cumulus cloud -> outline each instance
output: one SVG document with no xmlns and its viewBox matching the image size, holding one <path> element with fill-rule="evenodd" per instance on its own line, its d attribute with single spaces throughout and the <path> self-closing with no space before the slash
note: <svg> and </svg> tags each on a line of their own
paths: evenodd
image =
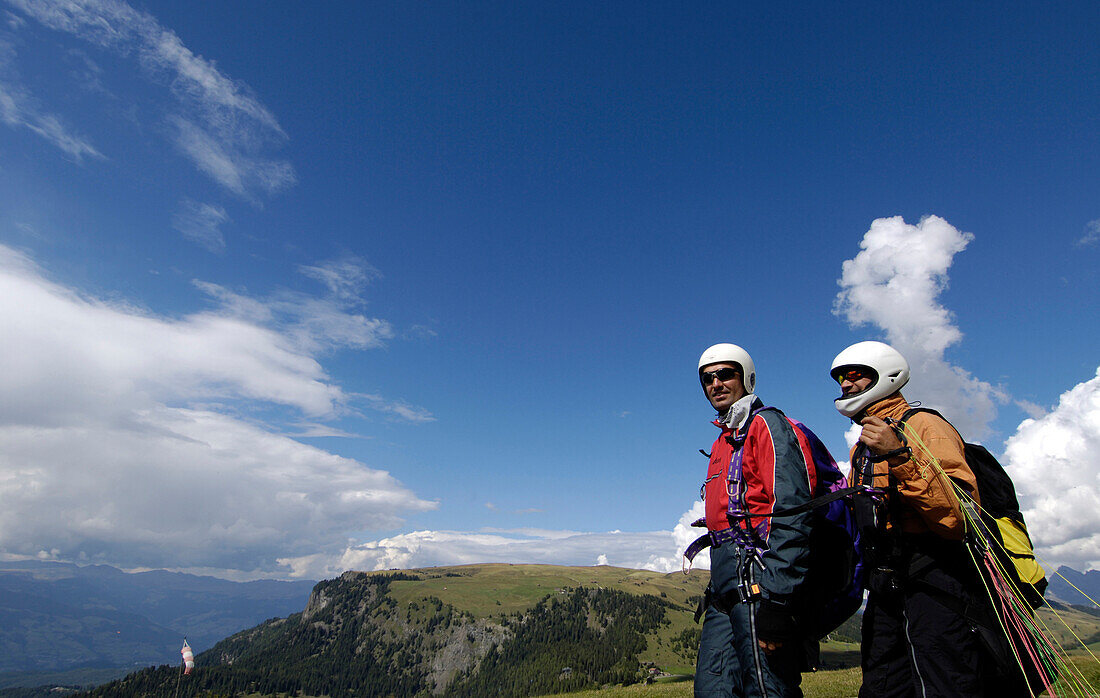
<svg viewBox="0 0 1100 698">
<path fill-rule="evenodd" d="M 135 9 L 121 0 L 6 0 L 11 5 L 43 25 L 124 57 L 134 56 L 150 79 L 169 88 L 174 96 L 173 113 L 167 117 L 180 152 L 192 160 L 196 167 L 222 186 L 243 198 L 255 201 L 259 195 L 269 195 L 295 183 L 296 177 L 289 162 L 265 156 L 263 151 L 286 141 L 286 135 L 273 114 L 255 97 L 247 86 L 221 73 L 213 62 L 192 53 L 174 32 L 164 27 L 150 14 Z M 68 145 L 76 148 L 78 141 Z"/>
<path fill-rule="evenodd" d="M 681 518 L 673 530 L 642 532 L 585 532 L 523 528 L 517 529 L 483 529 L 477 532 L 459 531 L 416 531 L 368 542 L 350 544 L 339 554 L 319 553 L 279 559 L 292 576 L 300 578 L 325 578 L 337 575 L 346 570 L 385 570 L 495 562 L 522 564 L 552 564 L 578 566 L 597 564 L 648 570 L 666 573 L 681 570 L 683 562 L 682 553 L 692 541 L 701 534 L 701 529 L 689 527 L 691 523 L 702 516 L 702 502 L 696 502 Z M 695 558 L 694 568 L 709 569 L 709 554 L 705 551 Z"/>
<path fill-rule="evenodd" d="M 186 199 L 181 202 L 179 210 L 172 216 L 172 226 L 186 238 L 215 253 L 225 251 L 225 238 L 220 229 L 221 225 L 230 220 L 224 208 L 214 205 Z"/>
<path fill-rule="evenodd" d="M 947 286 L 947 274 L 955 255 L 966 248 L 974 236 L 959 231 L 942 218 L 929 215 L 914 226 L 898 217 L 875 219 L 861 242 L 861 251 L 852 259 L 844 262 L 834 312 L 843 317 L 854 327 L 872 325 L 885 332 L 885 340 L 905 355 L 912 369 L 912 378 L 904 393 L 910 398 L 943 411 L 969 439 L 978 439 L 987 434 L 989 425 L 996 414 L 996 403 L 1007 400 L 1004 390 L 976 378 L 960 367 L 950 364 L 945 357 L 947 349 L 962 340 L 962 333 L 954 323 L 951 314 L 939 301 L 939 295 Z"/>
<path fill-rule="evenodd" d="M 618 532 L 590 533 L 521 530 L 500 532 L 426 531 L 414 532 L 349 546 L 339 555 L 314 554 L 280 559 L 293 577 L 303 578 L 323 578 L 335 576 L 346 570 L 381 570 L 496 562 L 527 564 L 592 565 L 594 561 L 615 566 L 668 572 L 680 569 L 678 561 L 672 560 L 673 534 L 668 531 L 633 533 Z M 654 550 L 669 550 L 667 558 L 654 554 Z"/>
<path fill-rule="evenodd" d="M 904 393 L 946 413 L 966 436 L 975 440 L 987 433 L 998 403 L 1010 399 L 1005 391 L 973 376 L 944 359 L 946 351 L 963 339 L 948 310 L 939 303 L 954 256 L 965 249 L 974 236 L 958 230 L 941 218 L 931 216 L 912 226 L 899 217 L 876 219 L 862 240 L 860 253 L 844 263 L 835 310 L 854 326 L 872 325 L 884 331 L 886 339 L 909 359 L 914 375 Z M 1004 462 L 1017 487 L 1032 538 L 1039 552 L 1050 565 L 1067 564 L 1081 569 L 1100 566 L 1100 430 L 1100 370 L 1098 376 L 1067 391 L 1049 414 L 1041 406 L 1018 399 L 1015 404 L 1030 415 L 1006 442 Z M 1091 244 L 1089 237 L 1100 228 L 1094 220 L 1081 244 Z M 845 435 L 850 446 L 858 436 L 858 426 Z"/>
<path fill-rule="evenodd" d="M 1024 420 L 1006 443 L 1005 464 L 1016 485 L 1033 542 L 1050 565 L 1066 564 L 1077 569 L 1100 568 L 1100 367 L 1096 376 L 1064 393 L 1055 409 L 1040 418 Z"/>
<path fill-rule="evenodd" d="M 216 568 L 270 573 L 277 557 L 343 551 L 348 531 L 397 528 L 404 514 L 434 508 L 386 472 L 300 443 L 264 425 L 258 416 L 286 412 L 324 421 L 355 401 L 328 377 L 318 360 L 302 347 L 317 345 L 295 337 L 294 323 L 279 324 L 287 309 L 229 294 L 230 304 L 179 318 L 160 317 L 139 309 L 88 297 L 52 281 L 24 254 L 0 245 L 0 349 L 6 360 L 0 377 L 0 529 L 0 553 L 32 556 L 41 553 L 72 560 L 100 561 L 130 567 Z"/>
<path fill-rule="evenodd" d="M 40 425 L 3 424 L 0 428 L 0 496 L 5 504 L 0 515 L 0 543 L 9 552 L 27 555 L 49 548 L 65 559 L 102 560 L 125 566 L 214 567 L 249 571 L 273 568 L 276 557 L 340 547 L 348 530 L 391 528 L 401 524 L 401 514 L 433 508 L 388 474 L 219 414 L 203 411 L 154 406 L 108 424 L 67 423 Z"/>
</svg>

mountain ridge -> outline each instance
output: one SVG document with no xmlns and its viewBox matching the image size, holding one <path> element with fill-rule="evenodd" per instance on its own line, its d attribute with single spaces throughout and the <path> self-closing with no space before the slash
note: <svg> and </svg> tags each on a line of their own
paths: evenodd
<svg viewBox="0 0 1100 698">
<path fill-rule="evenodd" d="M 667 574 L 621 568 L 494 564 L 379 572 L 350 572 L 317 584 L 304 610 L 285 619 L 274 619 L 223 640 L 197 657 L 192 689 L 199 692 L 322 695 L 479 696 L 490 690 L 512 695 L 557 692 L 640 681 L 661 666 L 690 674 L 698 638 L 691 614 L 709 576 L 705 571 Z M 94 690 L 93 696 L 119 696 L 162 693 L 176 677 L 179 668 L 167 666 L 140 672 Z"/>
<path fill-rule="evenodd" d="M 205 649 L 232 633 L 272 617 L 285 616 L 302 608 L 315 582 L 237 582 L 162 570 L 130 573 L 105 565 L 86 566 L 40 561 L 0 562 L 0 686 L 31 685 L 35 675 L 93 668 L 132 668 L 173 659 L 185 635 L 197 650 Z"/>
</svg>

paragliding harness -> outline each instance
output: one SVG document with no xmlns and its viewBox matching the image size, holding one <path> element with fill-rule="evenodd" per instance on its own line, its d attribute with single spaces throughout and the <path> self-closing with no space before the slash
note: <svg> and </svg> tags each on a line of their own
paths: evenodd
<svg viewBox="0 0 1100 698">
<path fill-rule="evenodd" d="M 874 568 L 869 574 L 868 586 L 873 592 L 888 593 L 905 587 L 918 588 L 966 621 L 996 665 L 1005 695 L 1039 695 L 1052 679 L 1037 656 L 1042 653 L 1021 623 L 1011 623 L 1013 615 L 1023 612 L 1029 615 L 1042 604 L 1047 581 L 1035 558 L 1011 479 L 996 459 L 982 446 L 965 442 L 961 435 L 966 463 L 975 476 L 981 507 L 967 498 L 959 497 L 968 524 L 963 544 L 976 564 L 981 583 L 989 593 L 967 602 L 926 580 L 924 574 L 938 563 L 934 556 L 899 543 L 899 536 L 888 536 L 883 525 L 865 529 L 865 550 Z M 894 428 L 903 445 L 902 449 L 876 456 L 861 445 L 853 455 L 853 471 L 860 479 L 870 476 L 874 463 L 911 450 L 905 433 L 907 421 L 917 412 L 927 412 L 938 417 L 959 433 L 939 412 L 928 408 L 911 408 L 898 420 L 887 420 Z M 1005 597 L 1013 594 L 1028 605 L 1022 608 Z M 1008 577 L 1008 585 L 999 578 L 998 568 Z"/>
<path fill-rule="evenodd" d="M 709 587 L 695 614 L 697 622 L 709 604 L 727 611 L 733 604 L 754 601 L 761 593 L 751 567 L 764 568 L 763 556 L 768 545 L 762 540 L 766 522 L 762 520 L 754 528 L 745 505 L 745 485 L 743 475 L 743 445 L 753 419 L 764 410 L 773 410 L 805 437 L 810 448 L 817 484 L 814 498 L 800 505 L 763 515 L 750 515 L 758 519 L 789 517 L 808 512 L 813 512 L 808 548 L 809 552 L 808 572 L 796 599 L 796 615 L 807 631 L 816 638 L 824 637 L 851 616 L 862 603 L 865 568 L 860 535 L 851 506 L 852 495 L 859 491 L 874 497 L 873 489 L 865 487 L 850 487 L 825 446 L 811 430 L 800 422 L 789 419 L 776 407 L 761 407 L 752 412 L 743 430 L 726 437 L 734 448 L 727 479 L 729 528 L 708 531 L 689 545 L 683 556 L 690 562 L 704 549 L 732 542 L 746 552 L 746 562 L 741 568 L 739 583 L 733 593 L 722 596 L 713 593 Z M 691 524 L 698 527 L 707 526 L 704 518 Z"/>
</svg>

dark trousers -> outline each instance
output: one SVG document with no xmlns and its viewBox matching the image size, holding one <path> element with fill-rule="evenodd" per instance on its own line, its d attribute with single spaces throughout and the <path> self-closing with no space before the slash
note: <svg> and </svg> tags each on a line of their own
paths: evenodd
<svg viewBox="0 0 1100 698">
<path fill-rule="evenodd" d="M 983 604 L 981 581 L 961 544 L 945 542 L 933 557 L 909 557 L 896 566 L 898 570 L 921 568 L 911 579 L 901 574 L 894 589 L 884 588 L 871 590 L 863 618 L 861 646 L 863 677 L 859 698 L 980 698 L 991 694 L 983 677 L 988 670 L 988 655 L 972 625 L 960 611 L 960 606 Z"/>
<path fill-rule="evenodd" d="M 802 698 L 800 669 L 803 661 L 804 649 L 801 642 L 792 642 L 769 654 L 759 647 L 753 630 L 757 603 L 730 602 L 736 597 L 735 590 L 739 577 L 741 551 L 734 545 L 727 544 L 711 549 L 711 590 L 721 598 L 707 608 L 703 621 L 693 693 L 698 698 Z"/>
</svg>

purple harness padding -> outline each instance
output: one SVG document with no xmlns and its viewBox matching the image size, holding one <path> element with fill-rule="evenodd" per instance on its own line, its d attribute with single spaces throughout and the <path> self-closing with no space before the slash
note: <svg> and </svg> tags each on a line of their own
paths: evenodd
<svg viewBox="0 0 1100 698">
<path fill-rule="evenodd" d="M 728 471 L 727 486 L 728 499 L 727 516 L 731 524 L 730 528 L 714 531 L 709 530 L 689 545 L 684 554 L 689 562 L 704 549 L 732 542 L 743 548 L 759 561 L 766 547 L 763 542 L 763 528 L 768 524 L 764 520 L 754 528 L 750 524 L 747 530 L 741 527 L 739 522 L 750 519 L 744 504 L 743 469 L 743 436 L 736 445 Z M 753 419 L 765 407 L 754 411 L 746 423 L 746 432 Z M 705 517 L 693 523 L 692 526 L 705 526 Z"/>
</svg>

